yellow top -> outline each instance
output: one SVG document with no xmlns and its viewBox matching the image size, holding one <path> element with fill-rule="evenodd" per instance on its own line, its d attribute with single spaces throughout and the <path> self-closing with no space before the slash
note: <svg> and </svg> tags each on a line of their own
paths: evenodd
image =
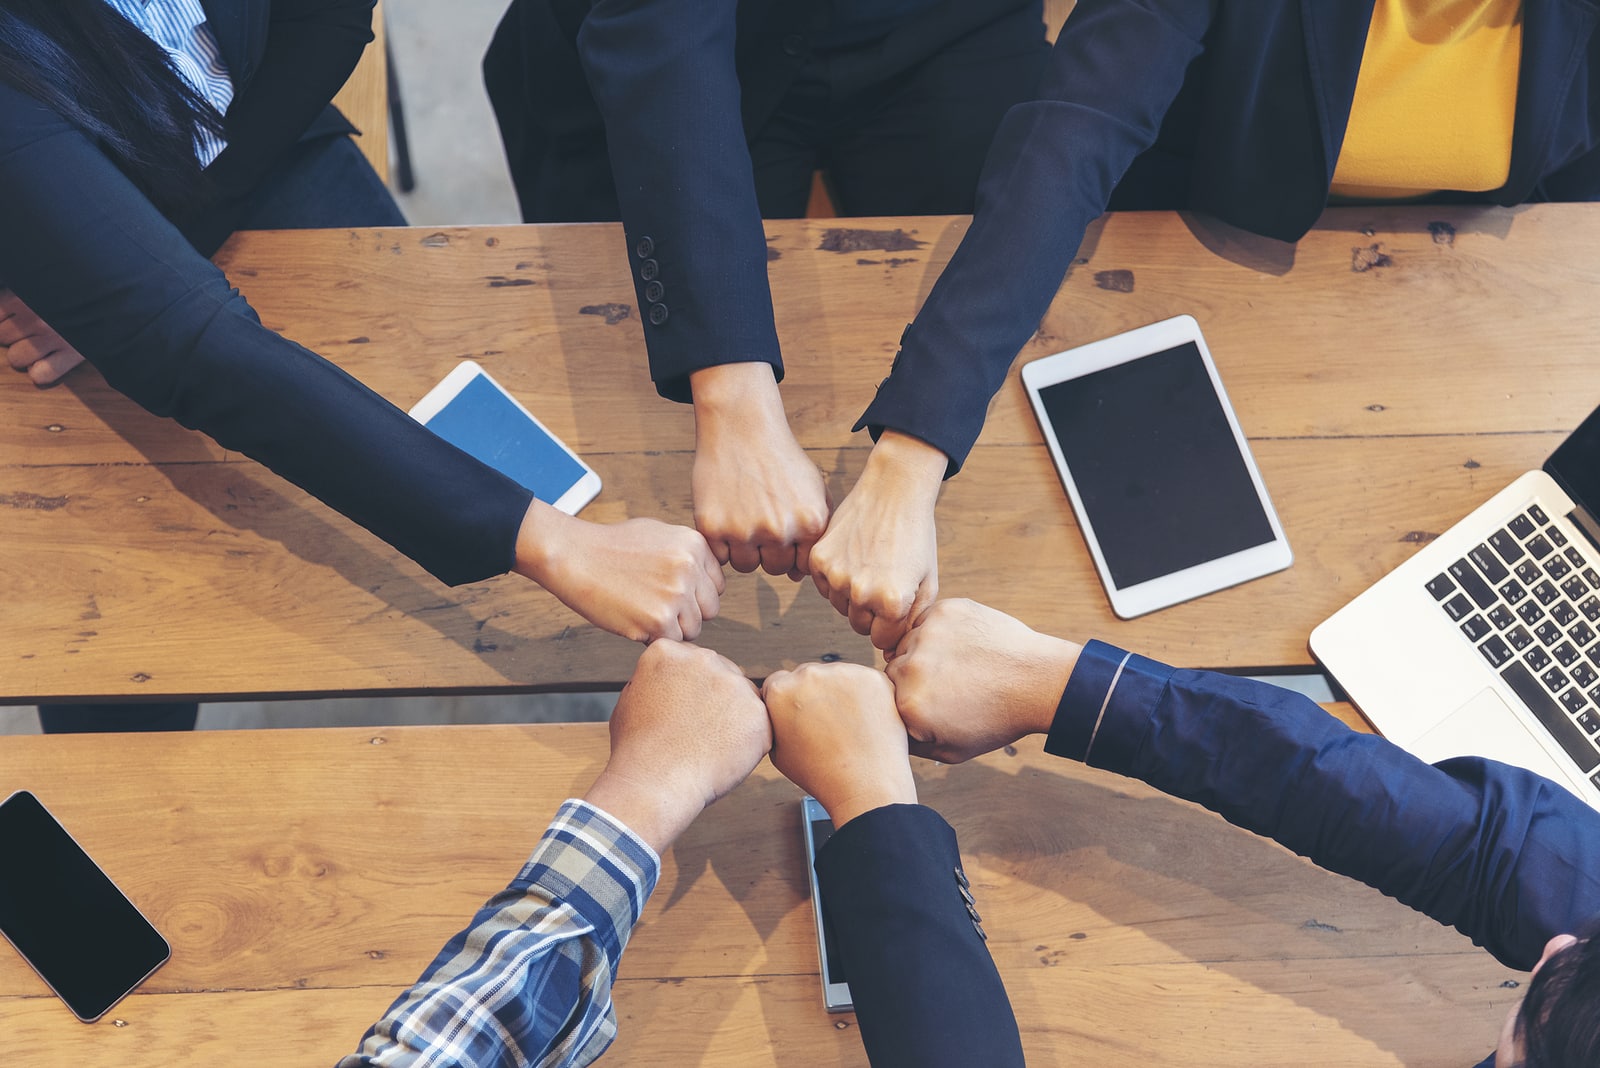
<svg viewBox="0 0 1600 1068">
<path fill-rule="evenodd" d="M 1421 196 L 1437 190 L 1486 191 L 1502 187 L 1509 173 L 1522 36 L 1521 0 L 1377 0 L 1363 55 L 1348 127 L 1333 177 L 1333 196 L 1366 199 L 1390 199 Z"/>
</svg>

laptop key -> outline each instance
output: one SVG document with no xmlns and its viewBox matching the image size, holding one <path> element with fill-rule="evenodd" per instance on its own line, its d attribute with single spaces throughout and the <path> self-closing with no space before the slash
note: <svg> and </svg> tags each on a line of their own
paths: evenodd
<svg viewBox="0 0 1600 1068">
<path fill-rule="evenodd" d="M 1549 523 L 1549 518 L 1539 505 L 1533 504 L 1527 509 L 1527 515 L 1537 524 L 1542 526 Z"/>
<path fill-rule="evenodd" d="M 1527 548 L 1530 554 L 1537 560 L 1542 560 L 1553 552 L 1554 548 L 1543 535 L 1536 535 L 1527 542 Z"/>
<path fill-rule="evenodd" d="M 1600 622 L 1600 596 L 1590 596 L 1578 605 L 1579 610 L 1590 623 Z"/>
<path fill-rule="evenodd" d="M 1539 605 L 1532 601 L 1527 601 L 1517 609 L 1517 614 L 1527 625 L 1534 625 L 1545 615 Z"/>
<path fill-rule="evenodd" d="M 1557 693 L 1567 685 L 1569 680 L 1559 667 L 1552 666 L 1540 676 L 1545 686 L 1552 694 Z"/>
<path fill-rule="evenodd" d="M 1600 686 L 1597 686 L 1589 691 L 1588 697 L 1589 696 L 1591 703 L 1600 706 Z"/>
<path fill-rule="evenodd" d="M 1494 592 L 1484 581 L 1473 567 L 1463 558 L 1450 565 L 1448 569 L 1450 575 L 1472 599 L 1480 609 L 1489 607 L 1496 599 Z"/>
<path fill-rule="evenodd" d="M 1570 638 L 1580 647 L 1586 647 L 1597 636 L 1587 623 L 1579 621 L 1576 625 L 1572 626 L 1568 632 Z"/>
<path fill-rule="evenodd" d="M 1569 547 L 1565 549 L 1563 554 L 1573 567 L 1578 568 L 1582 568 L 1586 566 L 1586 561 L 1581 552 L 1575 547 Z"/>
<path fill-rule="evenodd" d="M 1513 658 L 1515 654 L 1498 635 L 1490 638 L 1479 647 L 1480 652 L 1493 668 L 1498 668 Z"/>
<path fill-rule="evenodd" d="M 1579 661 L 1575 666 L 1571 667 L 1570 672 L 1575 683 L 1580 687 L 1589 688 L 1600 682 L 1600 675 L 1589 664 Z"/>
<path fill-rule="evenodd" d="M 1444 609 L 1452 620 L 1459 621 L 1472 612 L 1473 606 L 1465 595 L 1458 593 L 1443 605 Z"/>
<path fill-rule="evenodd" d="M 1517 650 L 1523 650 L 1533 643 L 1533 636 L 1523 627 L 1518 625 L 1506 634 L 1507 641 Z"/>
<path fill-rule="evenodd" d="M 1534 587 L 1532 592 L 1542 605 L 1548 606 L 1559 597 L 1559 593 L 1555 586 L 1546 580 L 1539 583 Z"/>
<path fill-rule="evenodd" d="M 1515 571 L 1518 577 L 1527 585 L 1531 585 L 1540 580 L 1542 573 L 1537 565 L 1530 561 L 1524 561 L 1516 565 Z"/>
<path fill-rule="evenodd" d="M 1509 573 L 1498 557 L 1492 552 L 1486 544 L 1479 544 L 1468 553 L 1469 557 L 1490 583 L 1497 583 L 1508 577 Z"/>
<path fill-rule="evenodd" d="M 1577 575 L 1565 580 L 1560 586 L 1566 595 L 1574 600 L 1581 600 L 1588 592 L 1586 584 Z"/>
<path fill-rule="evenodd" d="M 1579 660 L 1579 652 L 1568 642 L 1563 642 L 1553 650 L 1552 654 L 1563 667 L 1570 667 Z"/>
<path fill-rule="evenodd" d="M 1505 605 L 1496 605 L 1490 612 L 1488 617 L 1498 630 L 1502 631 L 1515 622 L 1515 617 Z M 1587 643 L 1580 641 L 1580 645 Z"/>
<path fill-rule="evenodd" d="M 1563 556 L 1552 556 L 1546 566 L 1546 571 L 1552 579 L 1559 580 L 1571 573 L 1571 567 Z"/>
<path fill-rule="evenodd" d="M 1577 716 L 1585 711 L 1586 703 L 1583 694 L 1575 689 L 1568 689 L 1561 693 L 1558 699 L 1570 715 Z"/>
<path fill-rule="evenodd" d="M 1569 602 L 1562 600 L 1551 607 L 1551 615 L 1557 624 L 1565 627 L 1578 617 L 1576 611 Z"/>
<path fill-rule="evenodd" d="M 1551 661 L 1547 653 L 1540 647 L 1534 646 L 1523 655 L 1523 660 L 1532 671 L 1542 671 L 1550 665 Z"/>
<path fill-rule="evenodd" d="M 1517 538 L 1525 540 L 1535 532 L 1535 524 L 1525 515 L 1519 515 L 1510 520 L 1509 527 Z"/>
<path fill-rule="evenodd" d="M 1498 587 L 1499 594 L 1507 603 L 1515 605 L 1528 595 L 1526 589 L 1514 579 L 1509 579 Z"/>
<path fill-rule="evenodd" d="M 1581 730 L 1562 710 L 1555 700 L 1545 693 L 1536 680 L 1520 663 L 1513 662 L 1501 670 L 1501 677 L 1543 725 L 1586 775 L 1600 766 L 1600 753 Z"/>
<path fill-rule="evenodd" d="M 1578 713 L 1578 723 L 1590 736 L 1600 731 L 1600 718 L 1592 710 Z"/>
<path fill-rule="evenodd" d="M 1590 567 L 1583 570 L 1583 577 L 1592 589 L 1600 589 L 1600 574 L 1594 568 Z"/>
<path fill-rule="evenodd" d="M 1460 625 L 1461 630 L 1469 640 L 1475 643 L 1491 632 L 1491 627 L 1482 615 L 1475 614 Z M 1559 629 L 1556 633 L 1556 638 L 1560 637 Z"/>
<path fill-rule="evenodd" d="M 1445 573 L 1441 573 L 1425 584 L 1426 588 L 1436 601 L 1441 600 L 1457 587 Z"/>
<path fill-rule="evenodd" d="M 1551 621 L 1547 620 L 1535 627 L 1535 633 L 1543 645 L 1547 648 L 1553 645 L 1562 638 L 1562 631 Z"/>
<path fill-rule="evenodd" d="M 1524 556 L 1525 552 L 1517 540 L 1506 529 L 1501 529 L 1490 536 L 1489 543 L 1501 557 L 1507 565 L 1513 564 Z"/>
<path fill-rule="evenodd" d="M 1557 528 L 1552 525 L 1546 528 L 1545 534 L 1555 546 L 1560 547 L 1566 546 L 1569 543 L 1563 533 Z"/>
</svg>

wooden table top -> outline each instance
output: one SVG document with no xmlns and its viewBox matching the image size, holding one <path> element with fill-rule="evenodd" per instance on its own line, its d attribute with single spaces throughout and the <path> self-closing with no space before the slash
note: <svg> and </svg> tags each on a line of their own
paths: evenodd
<svg viewBox="0 0 1600 1068">
<path fill-rule="evenodd" d="M 36 1068 L 113 1064 L 134 1068 L 243 1062 L 293 1066 L 332 1066 L 480 905 L 515 874 L 562 798 L 585 790 L 606 757 L 604 725 L 565 725 L 221 732 L 169 735 L 10 737 L 0 747 L 0 793 L 32 788 L 173 943 L 172 961 L 95 1026 L 81 1025 L 14 953 L 0 950 L 0 1025 L 6 1064 Z M 1129 780 L 1043 755 L 1035 742 L 955 768 L 917 765 L 921 795 L 955 825 L 995 958 L 1016 1010 L 1030 1065 L 1396 1065 L 1461 1067 L 1488 1053 L 1521 979 L 1458 935 L 1363 886 L 1329 874 L 1196 808 Z M 660 883 L 622 962 L 615 997 L 621 1034 L 605 1064 L 798 1068 L 866 1065 L 853 1017 L 823 1011 L 801 842 L 798 792 L 764 762 L 746 784 L 706 813 L 668 853 Z"/>
<path fill-rule="evenodd" d="M 1537 464 L 1598 400 L 1590 353 L 1600 330 L 1600 211 L 1584 204 L 1505 209 L 1431 208 L 1335 209 L 1296 247 L 1253 237 L 1204 219 L 1165 213 L 1111 215 L 1094 226 L 1050 313 L 1018 362 L 1182 312 L 1199 319 L 1296 553 L 1291 570 L 1128 623 L 1113 618 L 1013 371 L 963 474 L 948 484 L 939 506 L 941 591 L 981 599 L 1046 630 L 1110 640 L 1187 667 L 1307 665 L 1310 628 L 1518 473 Z M 629 675 L 638 647 L 590 626 L 515 575 L 448 590 L 385 545 L 256 465 L 135 407 L 86 368 L 56 389 L 37 391 L 21 376 L 0 376 L 0 583 L 0 703 L 104 697 L 236 697 L 612 688 Z M 583 515 L 602 521 L 647 514 L 688 523 L 693 413 L 654 395 L 619 228 L 607 224 L 238 234 L 219 259 L 270 325 L 334 360 L 405 408 L 464 357 L 481 363 L 600 471 L 607 488 Z M 769 222 L 770 274 L 789 373 L 783 390 L 792 425 L 841 500 L 861 468 L 870 439 L 848 431 L 886 371 L 898 338 L 966 229 L 964 217 Z M 756 676 L 825 654 L 870 663 L 874 653 L 807 584 L 730 574 L 729 594 L 703 639 Z"/>
</svg>

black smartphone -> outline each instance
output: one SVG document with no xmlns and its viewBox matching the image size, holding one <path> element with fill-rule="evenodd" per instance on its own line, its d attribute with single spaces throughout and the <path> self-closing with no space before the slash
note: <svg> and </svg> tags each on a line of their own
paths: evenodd
<svg viewBox="0 0 1600 1068">
<path fill-rule="evenodd" d="M 0 803 L 0 932 L 81 1021 L 94 1022 L 171 957 L 168 943 L 32 793 L 18 790 Z"/>
<path fill-rule="evenodd" d="M 820 971 L 825 1008 L 830 1012 L 844 1012 L 853 1010 L 853 1000 L 837 949 L 834 932 L 823 905 L 815 869 L 816 854 L 832 834 L 834 829 L 827 812 L 814 798 L 807 797 L 802 800 L 802 818 L 809 882 L 818 936 Z"/>
</svg>

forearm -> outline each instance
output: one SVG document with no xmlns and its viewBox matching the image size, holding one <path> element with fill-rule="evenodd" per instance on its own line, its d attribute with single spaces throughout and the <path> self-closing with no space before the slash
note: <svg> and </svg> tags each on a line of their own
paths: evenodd
<svg viewBox="0 0 1600 1068">
<path fill-rule="evenodd" d="M 741 92 L 735 68 L 735 3 L 724 0 L 697 8 L 692 19 L 676 6 L 641 0 L 600 0 L 585 20 L 578 37 L 579 55 L 602 114 L 627 241 L 627 260 L 634 282 L 654 380 L 663 396 L 684 402 L 692 399 L 688 375 L 701 368 L 748 362 L 768 363 L 781 381 L 782 368 L 767 281 L 767 251 L 740 110 Z"/>
<path fill-rule="evenodd" d="M 962 870 L 954 832 L 933 810 L 914 805 L 892 805 L 867 811 L 839 828 L 820 852 L 817 862 L 820 890 L 834 928 L 865 1049 L 874 1068 L 1022 1065 L 1023 1058 L 1017 1025 L 1006 991 L 986 946 L 973 893 Z"/>
<path fill-rule="evenodd" d="M 567 801 L 520 874 L 478 912 L 471 924 L 446 945 L 420 978 L 365 1035 L 357 1052 L 340 1060 L 337 1068 L 508 1068 L 513 1065 L 587 1065 L 602 1054 L 616 1035 L 610 992 L 617 963 L 659 874 L 659 858 L 623 824 L 588 803 Z"/>
<path fill-rule="evenodd" d="M 1303 696 L 1267 684 L 1205 672 L 1178 670 L 1093 642 L 1083 652 L 1063 695 L 1045 749 L 1138 778 L 1174 796 L 1197 802 L 1244 829 L 1269 837 L 1329 870 L 1360 880 L 1474 939 L 1509 966 L 1529 968 L 1547 939 L 1600 911 L 1600 864 L 1587 859 L 1600 817 L 1565 790 L 1527 771 L 1470 757 L 1429 766 L 1378 736 L 1354 732 Z"/>
</svg>

